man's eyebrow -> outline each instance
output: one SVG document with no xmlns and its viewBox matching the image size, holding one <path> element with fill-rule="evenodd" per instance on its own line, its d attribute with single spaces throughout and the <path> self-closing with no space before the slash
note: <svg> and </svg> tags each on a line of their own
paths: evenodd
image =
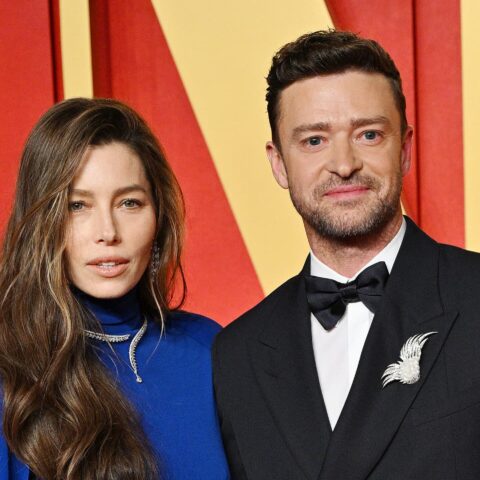
<svg viewBox="0 0 480 480">
<path fill-rule="evenodd" d="M 139 192 L 148 193 L 146 189 L 142 186 L 138 184 L 134 184 L 123 187 L 120 187 L 114 191 L 114 196 L 126 194 L 134 192 Z M 93 193 L 91 191 L 83 189 L 74 188 L 70 190 L 70 195 L 76 195 L 84 197 L 93 197 Z"/>
<path fill-rule="evenodd" d="M 327 122 L 315 122 L 317 123 L 307 124 L 303 124 L 298 126 L 294 128 L 292 133 L 293 137 L 297 137 L 303 133 L 307 132 L 316 131 L 329 131 L 331 128 L 331 124 Z"/>
<path fill-rule="evenodd" d="M 363 127 L 375 124 L 383 124 L 388 126 L 392 123 L 390 121 L 387 117 L 379 115 L 381 116 L 370 117 L 366 118 L 362 118 L 352 119 L 351 122 L 351 126 L 355 128 Z"/>
</svg>

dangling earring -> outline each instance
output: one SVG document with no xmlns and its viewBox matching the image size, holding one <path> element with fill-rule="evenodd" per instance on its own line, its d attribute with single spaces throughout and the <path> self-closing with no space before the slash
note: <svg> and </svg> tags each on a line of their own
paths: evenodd
<svg viewBox="0 0 480 480">
<path fill-rule="evenodd" d="M 152 248 L 150 266 L 150 277 L 152 282 L 155 281 L 159 269 L 160 263 L 160 253 L 158 245 L 156 241 L 153 244 Z"/>
</svg>

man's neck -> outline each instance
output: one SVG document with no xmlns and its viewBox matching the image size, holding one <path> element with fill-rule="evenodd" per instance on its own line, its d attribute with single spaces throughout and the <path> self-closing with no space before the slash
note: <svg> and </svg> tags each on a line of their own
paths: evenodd
<svg viewBox="0 0 480 480">
<path fill-rule="evenodd" d="M 350 278 L 364 266 L 381 251 L 382 251 L 395 236 L 402 224 L 402 216 L 400 213 L 386 225 L 381 231 L 371 235 L 344 240 L 338 240 L 321 236 L 309 226 L 305 225 L 308 240 L 313 253 L 320 260 L 326 265 L 341 275 Z"/>
</svg>

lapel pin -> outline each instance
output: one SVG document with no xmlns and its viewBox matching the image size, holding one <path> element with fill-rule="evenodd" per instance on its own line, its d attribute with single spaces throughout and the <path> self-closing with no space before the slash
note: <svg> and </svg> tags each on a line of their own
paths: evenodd
<svg viewBox="0 0 480 480">
<path fill-rule="evenodd" d="M 431 335 L 438 333 L 439 332 L 427 332 L 429 333 L 420 334 L 410 337 L 403 346 L 400 352 L 400 359 L 398 362 L 388 365 L 381 378 L 383 382 L 382 386 L 383 388 L 391 382 L 398 381 L 403 384 L 415 384 L 420 378 L 420 366 L 419 364 L 423 346 Z"/>
</svg>

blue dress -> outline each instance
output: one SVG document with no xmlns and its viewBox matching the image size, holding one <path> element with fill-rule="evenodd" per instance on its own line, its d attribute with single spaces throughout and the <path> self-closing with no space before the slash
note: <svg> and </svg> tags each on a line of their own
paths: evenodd
<svg viewBox="0 0 480 480">
<path fill-rule="evenodd" d="M 136 358 L 142 383 L 138 383 L 130 365 L 128 352 L 130 341 L 112 344 L 115 354 L 105 342 L 93 340 L 100 350 L 101 359 L 118 381 L 120 387 L 140 415 L 144 430 L 158 458 L 162 480 L 225 480 L 230 478 L 221 440 L 218 420 L 215 408 L 212 381 L 210 351 L 213 338 L 220 328 L 215 322 L 199 315 L 182 312 L 169 314 L 165 332 L 161 335 L 160 327 L 152 321 L 148 322 L 147 330 L 136 348 Z M 116 335 L 129 333 L 135 335 L 143 323 L 136 291 L 134 290 L 121 298 L 112 300 L 99 300 L 79 292 L 78 297 L 87 308 L 92 311 L 102 324 L 105 333 Z M 4 439 L 0 435 L 0 480 L 28 480 L 29 469 L 9 452 Z"/>
</svg>

